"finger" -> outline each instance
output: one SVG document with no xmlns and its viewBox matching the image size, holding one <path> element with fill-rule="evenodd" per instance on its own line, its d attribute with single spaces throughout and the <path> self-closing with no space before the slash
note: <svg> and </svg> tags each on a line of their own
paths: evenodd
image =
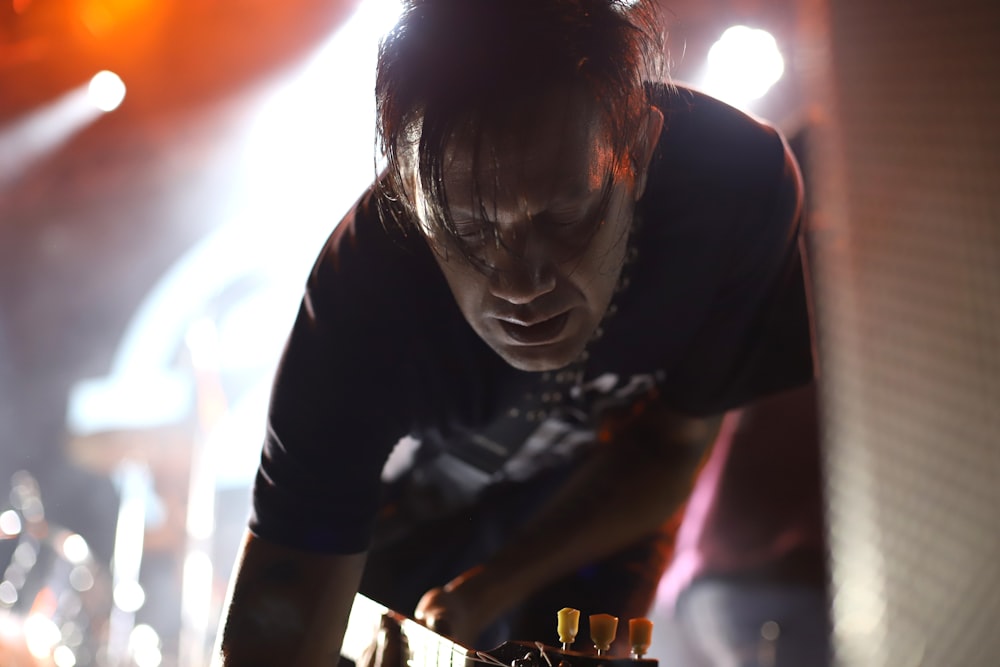
<svg viewBox="0 0 1000 667">
<path fill-rule="evenodd" d="M 372 643 L 366 650 L 359 664 L 362 667 L 404 667 L 404 648 L 402 634 L 398 621 L 386 615 L 381 618 L 379 629 Z"/>
<path fill-rule="evenodd" d="M 451 625 L 447 619 L 441 616 L 431 615 L 427 620 L 427 626 L 431 629 L 439 634 L 446 635 L 450 635 L 452 631 L 451 629 Z"/>
</svg>

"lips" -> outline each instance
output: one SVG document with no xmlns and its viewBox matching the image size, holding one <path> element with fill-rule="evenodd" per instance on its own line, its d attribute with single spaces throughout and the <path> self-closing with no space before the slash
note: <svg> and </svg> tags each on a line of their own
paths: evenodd
<svg viewBox="0 0 1000 667">
<path fill-rule="evenodd" d="M 522 345 L 540 345 L 552 342 L 560 336 L 565 328 L 569 318 L 569 311 L 551 318 L 529 325 L 524 325 L 504 320 L 500 320 L 501 327 L 512 340 Z"/>
</svg>

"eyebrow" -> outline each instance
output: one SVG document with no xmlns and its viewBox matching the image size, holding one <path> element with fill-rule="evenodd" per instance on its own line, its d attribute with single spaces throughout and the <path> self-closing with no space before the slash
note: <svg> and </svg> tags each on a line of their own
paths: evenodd
<svg viewBox="0 0 1000 667">
<path fill-rule="evenodd" d="M 547 201 L 544 207 L 539 213 L 543 213 L 554 209 L 576 207 L 591 209 L 603 199 L 604 189 L 600 188 L 596 189 L 576 188 L 573 194 L 561 194 Z M 452 219 L 471 220 L 480 220 L 480 214 L 484 207 L 474 210 L 462 205 L 457 206 L 449 204 L 448 209 Z"/>
</svg>

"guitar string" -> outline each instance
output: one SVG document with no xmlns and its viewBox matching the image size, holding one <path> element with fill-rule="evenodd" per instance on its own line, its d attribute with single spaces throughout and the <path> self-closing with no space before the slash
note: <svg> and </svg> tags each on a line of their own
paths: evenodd
<svg viewBox="0 0 1000 667">
<path fill-rule="evenodd" d="M 475 652 L 476 657 L 473 660 L 487 664 L 496 665 L 500 667 L 508 667 L 508 665 L 488 654 L 480 651 Z M 453 652 L 461 654 L 462 650 L 457 647 L 453 647 Z"/>
<path fill-rule="evenodd" d="M 552 663 L 545 651 L 545 646 L 541 642 L 535 641 L 535 645 L 539 651 L 540 654 L 545 661 L 549 667 L 553 667 Z"/>
</svg>

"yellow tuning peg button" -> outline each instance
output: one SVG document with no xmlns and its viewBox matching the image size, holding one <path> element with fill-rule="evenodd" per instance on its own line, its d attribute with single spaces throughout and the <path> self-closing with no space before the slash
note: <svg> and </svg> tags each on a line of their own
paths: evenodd
<svg viewBox="0 0 1000 667">
<path fill-rule="evenodd" d="M 558 619 L 557 630 L 560 641 L 565 649 L 574 642 L 578 632 L 579 626 L 580 611 L 572 608 L 564 608 L 558 611 Z"/>
<path fill-rule="evenodd" d="M 633 657 L 638 658 L 643 657 L 648 650 L 652 640 L 652 636 L 653 622 L 646 618 L 634 618 L 629 620 L 629 642 Z"/>
<path fill-rule="evenodd" d="M 617 630 L 618 618 L 608 614 L 594 614 L 589 616 L 591 638 L 597 650 L 599 656 L 607 652 L 614 641 Z"/>
</svg>

